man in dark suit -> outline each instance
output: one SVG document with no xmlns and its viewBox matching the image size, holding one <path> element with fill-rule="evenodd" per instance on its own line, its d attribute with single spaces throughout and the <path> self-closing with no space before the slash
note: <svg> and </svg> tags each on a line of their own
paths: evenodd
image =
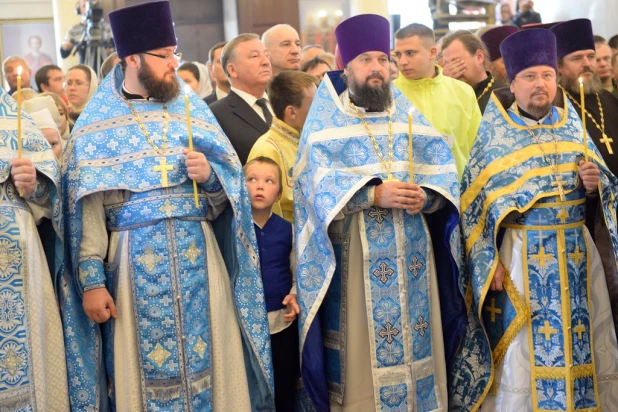
<svg viewBox="0 0 618 412">
<path fill-rule="evenodd" d="M 207 63 L 210 77 L 215 83 L 215 87 L 212 93 L 203 99 L 209 106 L 213 103 L 227 96 L 230 90 L 230 83 L 222 68 L 220 59 L 223 47 L 226 45 L 226 42 L 219 42 L 212 47 L 209 52 L 209 59 Z"/>
<path fill-rule="evenodd" d="M 221 65 L 231 84 L 230 93 L 226 97 L 211 104 L 210 107 L 218 122 L 235 149 L 242 164 L 245 164 L 252 146 L 259 137 L 267 132 L 272 121 L 272 109 L 265 91 L 272 74 L 271 64 L 266 52 L 266 48 L 257 35 L 253 34 L 242 34 L 226 44 L 221 53 Z"/>
</svg>

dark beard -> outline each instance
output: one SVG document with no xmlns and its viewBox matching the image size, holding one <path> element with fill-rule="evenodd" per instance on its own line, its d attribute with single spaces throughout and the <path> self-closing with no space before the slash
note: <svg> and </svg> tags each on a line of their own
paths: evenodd
<svg viewBox="0 0 618 412">
<path fill-rule="evenodd" d="M 350 98 L 356 106 L 363 107 L 368 112 L 383 112 L 387 110 L 392 103 L 392 91 L 390 86 L 390 82 L 384 80 L 383 76 L 379 74 L 375 74 L 368 77 L 364 85 L 358 85 L 352 77 L 343 76 L 350 90 Z M 378 78 L 384 81 L 381 86 L 373 87 L 368 84 L 368 81 L 373 78 Z"/>
<path fill-rule="evenodd" d="M 143 88 L 148 92 L 148 96 L 158 101 L 169 102 L 173 100 L 178 96 L 180 88 L 179 83 L 175 75 L 170 82 L 169 82 L 164 79 L 157 79 L 154 74 L 149 65 L 142 59 L 142 65 L 138 72 L 138 79 Z"/>
<path fill-rule="evenodd" d="M 602 84 L 598 75 L 594 74 L 594 77 L 589 81 L 584 81 L 584 93 L 587 94 L 596 93 L 600 93 L 603 89 Z M 579 79 L 575 79 L 571 80 L 561 76 L 559 80 L 560 85 L 564 87 L 568 91 L 572 94 L 579 96 L 580 90 Z"/>
</svg>

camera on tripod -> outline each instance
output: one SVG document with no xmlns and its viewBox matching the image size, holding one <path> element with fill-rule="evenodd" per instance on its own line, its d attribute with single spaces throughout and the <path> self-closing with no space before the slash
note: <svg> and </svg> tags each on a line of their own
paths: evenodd
<svg viewBox="0 0 618 412">
<path fill-rule="evenodd" d="M 97 6 L 98 0 L 89 0 L 86 6 L 86 31 L 88 35 L 88 38 L 91 43 L 94 41 L 100 42 L 102 39 L 102 32 L 103 10 L 102 8 Z"/>
<path fill-rule="evenodd" d="M 84 5 L 83 15 L 84 21 L 84 27 L 81 38 L 74 50 L 73 54 L 79 53 L 81 62 L 93 68 L 98 75 L 101 66 L 107 55 L 107 49 L 112 48 L 114 43 L 104 38 L 103 31 L 104 31 L 103 8 L 98 6 L 98 0 L 89 0 L 85 3 L 78 2 L 78 12 L 81 12 L 80 5 Z"/>
</svg>

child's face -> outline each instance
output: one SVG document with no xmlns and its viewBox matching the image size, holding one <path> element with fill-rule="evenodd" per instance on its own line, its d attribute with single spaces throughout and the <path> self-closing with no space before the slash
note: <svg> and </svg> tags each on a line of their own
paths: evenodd
<svg viewBox="0 0 618 412">
<path fill-rule="evenodd" d="M 252 164 L 246 169 L 245 176 L 246 183 L 250 197 L 252 209 L 261 210 L 271 208 L 274 203 L 280 199 L 280 195 L 279 190 L 280 186 L 280 182 L 277 168 L 270 164 L 257 162 Z"/>
</svg>

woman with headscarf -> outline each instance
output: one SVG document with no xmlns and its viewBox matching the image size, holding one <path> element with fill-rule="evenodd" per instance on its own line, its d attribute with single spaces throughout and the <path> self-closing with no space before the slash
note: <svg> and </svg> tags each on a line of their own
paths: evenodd
<svg viewBox="0 0 618 412">
<path fill-rule="evenodd" d="M 207 66 L 198 62 L 188 62 L 180 66 L 177 71 L 178 75 L 202 100 L 213 92 L 212 84 Z"/>
<path fill-rule="evenodd" d="M 93 69 L 86 65 L 79 64 L 70 68 L 67 74 L 66 93 L 69 103 L 69 124 L 71 129 L 96 90 L 98 86 L 97 76 Z"/>
</svg>

